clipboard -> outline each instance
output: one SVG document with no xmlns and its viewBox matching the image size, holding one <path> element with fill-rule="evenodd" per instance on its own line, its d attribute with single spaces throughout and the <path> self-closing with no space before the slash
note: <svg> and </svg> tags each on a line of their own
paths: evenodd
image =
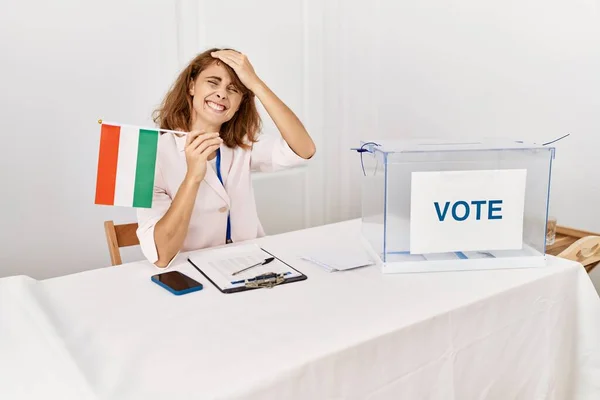
<svg viewBox="0 0 600 400">
<path fill-rule="evenodd" d="M 244 283 L 239 283 L 232 287 L 222 287 L 225 285 L 219 285 L 216 278 L 218 278 L 222 281 L 222 277 L 214 276 L 207 272 L 208 268 L 203 268 L 203 263 L 206 267 L 206 263 L 211 261 L 211 251 L 219 251 L 223 254 L 227 254 L 227 250 L 235 252 L 235 247 L 231 248 L 227 247 L 215 250 L 210 250 L 203 252 L 208 257 L 202 257 L 203 253 L 193 253 L 188 256 L 188 262 L 221 292 L 226 294 L 235 293 L 264 288 L 270 288 L 281 285 L 306 280 L 307 276 L 273 254 L 263 248 L 256 245 L 246 245 L 249 246 L 255 246 L 259 249 L 267 256 L 273 257 L 276 261 L 284 265 L 287 270 L 296 272 L 293 277 L 287 277 L 281 273 L 271 273 L 273 274 L 262 273 L 252 274 L 243 279 Z M 262 267 L 268 269 L 268 265 Z M 214 272 L 214 268 L 210 267 Z M 239 247 L 244 248 L 244 246 Z"/>
</svg>

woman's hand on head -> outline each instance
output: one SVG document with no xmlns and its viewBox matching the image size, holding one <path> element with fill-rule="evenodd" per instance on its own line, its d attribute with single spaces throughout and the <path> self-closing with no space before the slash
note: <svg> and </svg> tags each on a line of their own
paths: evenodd
<svg viewBox="0 0 600 400">
<path fill-rule="evenodd" d="M 199 183 L 205 176 L 207 168 L 207 161 L 210 155 L 218 149 L 223 141 L 219 136 L 219 132 L 211 132 L 193 131 L 187 134 L 185 148 L 185 153 L 187 165 L 187 170 L 186 179 Z"/>
<path fill-rule="evenodd" d="M 211 55 L 225 63 L 233 69 L 241 81 L 247 88 L 253 92 L 255 92 L 256 88 L 261 84 L 261 81 L 256 74 L 252 65 L 246 55 L 233 50 L 219 50 L 221 51 L 212 52 Z"/>
</svg>

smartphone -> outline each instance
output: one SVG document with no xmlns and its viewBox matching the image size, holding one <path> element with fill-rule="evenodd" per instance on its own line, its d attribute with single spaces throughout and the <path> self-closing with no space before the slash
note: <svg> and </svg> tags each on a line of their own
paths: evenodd
<svg viewBox="0 0 600 400">
<path fill-rule="evenodd" d="M 151 280 L 165 289 L 176 295 L 181 295 L 192 292 L 201 290 L 203 289 L 203 285 L 179 271 L 172 271 L 151 276 Z"/>
</svg>

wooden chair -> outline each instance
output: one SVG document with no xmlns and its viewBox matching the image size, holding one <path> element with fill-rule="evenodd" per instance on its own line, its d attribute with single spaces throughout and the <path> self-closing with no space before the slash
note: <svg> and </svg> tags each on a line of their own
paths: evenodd
<svg viewBox="0 0 600 400">
<path fill-rule="evenodd" d="M 103 222 L 112 265 L 114 266 L 122 264 L 122 261 L 120 252 L 120 248 L 130 246 L 139 245 L 139 240 L 136 233 L 138 227 L 138 223 L 133 223 L 117 225 L 116 226 L 112 220 Z"/>
<path fill-rule="evenodd" d="M 557 226 L 556 233 L 555 243 L 547 247 L 547 253 L 563 258 L 575 261 L 581 263 L 586 269 L 588 273 L 596 266 L 600 263 L 600 234 L 596 233 L 579 230 L 562 226 Z"/>
</svg>

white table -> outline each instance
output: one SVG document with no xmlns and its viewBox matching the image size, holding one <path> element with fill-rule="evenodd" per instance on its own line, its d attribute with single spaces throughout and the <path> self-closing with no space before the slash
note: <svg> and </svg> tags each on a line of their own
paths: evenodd
<svg viewBox="0 0 600 400">
<path fill-rule="evenodd" d="M 600 300 L 582 266 L 552 257 L 545 268 L 466 272 L 383 275 L 374 267 L 332 274 L 298 258 L 308 246 L 333 240 L 327 236 L 356 240 L 359 227 L 357 220 L 260 239 L 259 243 L 309 276 L 306 281 L 236 294 L 222 294 L 187 263 L 183 254 L 174 267 L 203 282 L 205 290 L 177 297 L 149 281 L 156 268 L 144 261 L 37 282 L 24 276 L 0 279 L 0 398 L 121 399 L 462 399 L 600 399 Z"/>
</svg>

